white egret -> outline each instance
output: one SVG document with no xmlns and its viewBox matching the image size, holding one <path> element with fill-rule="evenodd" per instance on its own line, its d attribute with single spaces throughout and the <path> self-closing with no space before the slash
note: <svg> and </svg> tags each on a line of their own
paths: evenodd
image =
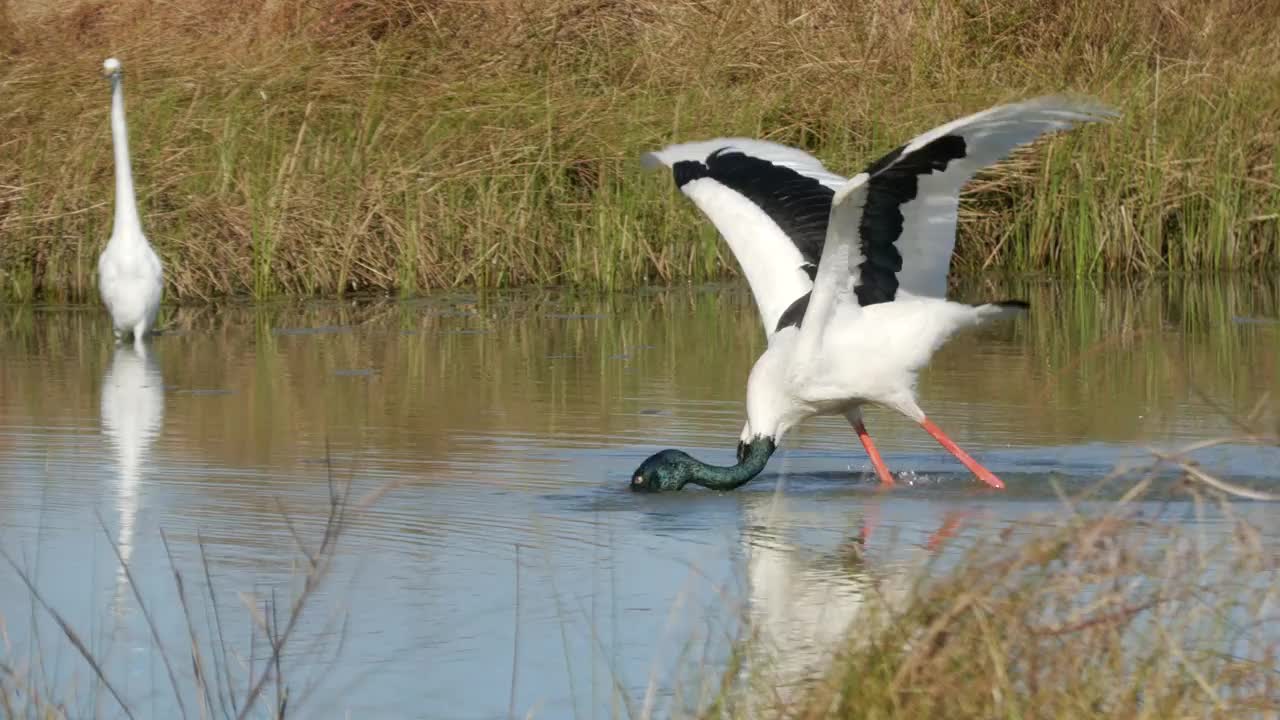
<svg viewBox="0 0 1280 720">
<path fill-rule="evenodd" d="M 115 205 L 112 235 L 98 262 L 98 280 L 100 293 L 112 319 L 115 336 L 119 341 L 131 337 L 136 347 L 141 347 L 144 337 L 153 330 L 163 291 L 163 271 L 161 261 L 150 245 L 142 230 L 134 192 L 124 108 L 121 64 L 116 58 L 108 58 L 103 64 L 105 76 L 109 79 L 112 89 L 111 123 L 115 165 Z"/>
</svg>

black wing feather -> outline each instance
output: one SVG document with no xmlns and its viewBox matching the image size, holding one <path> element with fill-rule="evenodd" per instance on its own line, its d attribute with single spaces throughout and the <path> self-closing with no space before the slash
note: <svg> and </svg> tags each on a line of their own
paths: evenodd
<svg viewBox="0 0 1280 720">
<path fill-rule="evenodd" d="M 813 265 L 815 270 L 823 249 L 834 191 L 812 178 L 793 170 L 730 148 L 722 148 L 710 154 L 704 162 L 682 161 L 673 164 L 673 176 L 678 187 L 700 178 L 710 178 L 742 195 L 762 209 L 791 240 L 807 263 Z"/>
<path fill-rule="evenodd" d="M 943 135 L 908 155 L 903 155 L 904 146 L 897 148 L 868 167 L 866 171 L 870 176 L 859 228 L 860 250 L 864 260 L 858 265 L 859 277 L 854 292 L 861 306 L 893 301 L 898 287 L 897 273 L 901 271 L 903 259 L 896 243 L 902 233 L 904 221 L 901 207 L 917 196 L 919 176 L 945 170 L 950 161 L 966 157 L 966 145 L 963 137 L 956 135 Z"/>
</svg>

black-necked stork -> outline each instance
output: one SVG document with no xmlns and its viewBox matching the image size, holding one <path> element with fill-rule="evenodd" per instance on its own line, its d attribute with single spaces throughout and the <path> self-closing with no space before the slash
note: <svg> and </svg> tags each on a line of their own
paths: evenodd
<svg viewBox="0 0 1280 720">
<path fill-rule="evenodd" d="M 632 490 L 678 490 L 690 482 L 714 489 L 734 489 L 760 473 L 788 429 L 815 415 L 844 415 L 852 424 L 885 486 L 893 481 L 862 421 L 861 408 L 868 403 L 891 408 L 913 419 L 988 486 L 1003 488 L 1002 481 L 953 443 L 916 403 L 915 378 L 933 354 L 958 329 L 1026 310 L 1026 302 L 1010 301 L 971 305 L 946 300 L 947 277 L 954 245 L 959 192 L 972 175 L 1044 133 L 1115 116 L 1114 110 L 1097 104 L 1058 97 L 1042 97 L 1023 102 L 997 106 L 929 130 L 881 158 L 849 180 L 832 173 L 810 154 L 777 143 L 741 138 L 727 138 L 673 145 L 641 158 L 646 167 L 669 167 L 678 186 L 711 220 L 729 244 L 748 281 L 768 336 L 768 347 L 754 365 L 747 383 L 747 419 L 736 465 L 711 466 L 677 450 L 666 449 L 646 459 L 632 475 Z"/>
</svg>

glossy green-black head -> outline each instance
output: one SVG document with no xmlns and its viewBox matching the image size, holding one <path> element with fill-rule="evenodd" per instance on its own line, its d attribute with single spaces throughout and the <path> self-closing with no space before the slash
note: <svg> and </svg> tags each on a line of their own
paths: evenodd
<svg viewBox="0 0 1280 720">
<path fill-rule="evenodd" d="M 692 479 L 692 468 L 700 462 L 684 452 L 673 449 L 666 449 L 654 454 L 641 463 L 633 474 L 630 487 L 632 491 L 645 492 L 679 491 Z"/>
<path fill-rule="evenodd" d="M 761 472 L 777 447 L 772 437 L 756 436 L 739 451 L 738 463 L 732 466 L 721 466 L 709 465 L 679 450 L 668 449 L 652 455 L 641 464 L 633 474 L 630 486 L 633 491 L 655 492 L 680 490 L 687 484 L 691 483 L 719 491 L 732 490 L 749 481 Z"/>
</svg>

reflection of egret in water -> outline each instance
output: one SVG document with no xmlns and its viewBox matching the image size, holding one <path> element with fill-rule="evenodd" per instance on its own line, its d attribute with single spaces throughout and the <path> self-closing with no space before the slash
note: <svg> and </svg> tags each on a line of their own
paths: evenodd
<svg viewBox="0 0 1280 720">
<path fill-rule="evenodd" d="M 149 356 L 145 345 L 133 346 L 118 344 L 103 380 L 101 403 L 101 424 L 115 451 L 119 474 L 115 484 L 118 525 L 117 541 L 123 561 L 127 563 L 132 553 L 134 527 L 138 504 L 138 483 L 153 440 L 162 426 L 164 407 L 162 375 L 154 358 Z"/>
<path fill-rule="evenodd" d="M 965 512 L 945 512 L 938 526 L 920 548 L 903 547 L 910 551 L 895 558 L 890 566 L 873 567 L 862 553 L 879 520 L 879 502 L 867 503 L 861 519 L 850 517 L 849 532 L 836 547 L 820 548 L 805 528 L 830 523 L 819 516 L 831 508 L 812 509 L 815 522 L 806 522 L 806 512 L 781 493 L 774 493 L 769 500 L 746 507 L 747 520 L 743 541 L 747 559 L 748 623 L 754 669 L 780 692 L 786 687 L 816 675 L 828 666 L 833 654 L 845 648 L 852 632 L 870 636 L 879 621 L 887 619 L 886 614 L 901 609 L 928 560 L 957 531 Z"/>
</svg>

